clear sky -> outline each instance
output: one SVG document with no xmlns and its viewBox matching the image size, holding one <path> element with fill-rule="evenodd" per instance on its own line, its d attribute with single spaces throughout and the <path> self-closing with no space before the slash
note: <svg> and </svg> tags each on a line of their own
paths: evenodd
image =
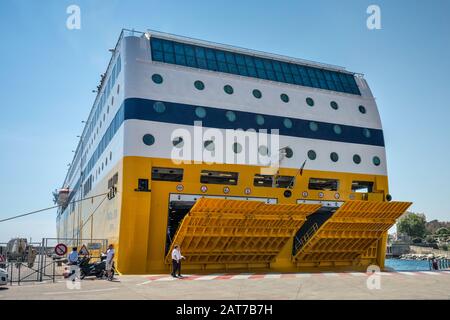
<svg viewBox="0 0 450 320">
<path fill-rule="evenodd" d="M 51 191 L 61 186 L 80 134 L 95 97 L 92 91 L 98 84 L 110 58 L 109 48 L 113 48 L 122 28 L 144 31 L 150 29 L 344 66 L 351 71 L 363 73 L 376 98 L 382 119 L 387 150 L 390 190 L 394 200 L 414 201 L 411 210 L 425 213 L 428 219 L 450 220 L 450 0 L 418 1 L 399 0 L 293 1 L 195 1 L 41 0 L 0 0 L 0 99 L 1 103 L 0 132 L 0 219 L 52 205 Z M 55 210 L 0 224 L 0 243 L 16 235 L 36 239 L 55 235 Z M 73 3 L 81 8 L 81 30 L 66 29 L 66 8 Z M 366 26 L 367 6 L 377 4 L 381 10 L 381 30 L 369 30 Z"/>
</svg>

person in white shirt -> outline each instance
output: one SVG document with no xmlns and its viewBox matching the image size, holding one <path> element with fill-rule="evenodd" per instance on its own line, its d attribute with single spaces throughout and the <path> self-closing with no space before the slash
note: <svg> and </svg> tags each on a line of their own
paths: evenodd
<svg viewBox="0 0 450 320">
<path fill-rule="evenodd" d="M 67 256 L 68 262 L 67 264 L 70 265 L 70 277 L 74 283 L 75 280 L 76 268 L 78 268 L 77 264 L 78 262 L 78 258 L 79 256 L 77 251 L 77 247 L 73 247 L 72 250 L 72 252 Z"/>
<path fill-rule="evenodd" d="M 72 251 L 68 256 L 68 263 L 69 265 L 73 265 L 77 264 L 78 260 L 78 256 L 77 247 L 73 247 Z"/>
<path fill-rule="evenodd" d="M 171 275 L 174 277 L 177 277 L 177 273 L 178 273 L 178 277 L 182 277 L 181 274 L 181 259 L 185 259 L 185 257 L 181 255 L 181 253 L 179 245 L 175 245 L 173 250 L 172 251 L 172 271 Z"/>
<path fill-rule="evenodd" d="M 113 244 L 110 244 L 106 253 L 106 261 L 105 272 L 106 270 L 107 278 L 108 280 L 112 280 L 113 276 L 112 275 L 112 271 L 113 261 L 115 253 L 114 249 Z"/>
</svg>

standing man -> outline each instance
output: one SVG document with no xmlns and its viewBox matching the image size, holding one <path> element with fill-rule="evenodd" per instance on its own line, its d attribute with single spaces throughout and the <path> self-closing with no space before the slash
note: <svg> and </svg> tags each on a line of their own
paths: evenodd
<svg viewBox="0 0 450 320">
<path fill-rule="evenodd" d="M 105 268 L 107 276 L 107 280 L 112 281 L 113 279 L 112 266 L 113 268 L 113 261 L 115 253 L 113 244 L 110 244 L 106 253 L 106 264 Z"/>
<path fill-rule="evenodd" d="M 181 253 L 179 245 L 175 245 L 173 250 L 172 253 L 172 266 L 173 264 L 171 276 L 176 277 L 177 277 L 177 271 L 178 273 L 178 277 L 182 278 L 181 273 L 181 259 L 185 259 L 185 257 L 181 255 Z"/>
<path fill-rule="evenodd" d="M 77 265 L 78 261 L 78 257 L 77 247 L 73 247 L 72 250 L 72 252 L 68 255 L 67 260 L 68 258 L 68 265 L 70 265 L 70 276 L 68 277 L 72 278 L 72 282 L 75 282 L 76 275 L 78 267 Z"/>
<path fill-rule="evenodd" d="M 78 258 L 78 256 L 77 247 L 73 247 L 72 250 L 72 251 L 68 256 L 68 263 L 69 265 L 73 265 L 77 264 Z"/>
</svg>

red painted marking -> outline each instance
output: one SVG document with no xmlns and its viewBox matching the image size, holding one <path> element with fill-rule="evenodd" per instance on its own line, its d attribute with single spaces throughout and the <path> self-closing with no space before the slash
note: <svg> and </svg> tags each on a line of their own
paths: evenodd
<svg viewBox="0 0 450 320">
<path fill-rule="evenodd" d="M 262 279 L 264 278 L 266 274 L 253 274 L 255 275 L 251 275 L 248 279 Z"/>
<path fill-rule="evenodd" d="M 193 280 L 203 277 L 200 275 L 193 275 L 189 276 L 184 276 L 181 278 L 179 279 L 184 280 Z"/>
</svg>

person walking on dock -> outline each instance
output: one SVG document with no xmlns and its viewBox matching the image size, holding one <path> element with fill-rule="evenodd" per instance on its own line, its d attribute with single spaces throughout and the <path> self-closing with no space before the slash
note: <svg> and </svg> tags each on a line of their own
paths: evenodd
<svg viewBox="0 0 450 320">
<path fill-rule="evenodd" d="M 112 281 L 113 279 L 113 275 L 112 271 L 113 265 L 113 261 L 115 254 L 114 248 L 113 244 L 110 244 L 106 253 L 105 269 L 107 277 L 107 280 Z"/>
<path fill-rule="evenodd" d="M 185 259 L 185 257 L 181 255 L 181 253 L 179 245 L 175 245 L 173 250 L 172 251 L 172 271 L 171 275 L 174 277 L 178 277 L 177 276 L 181 278 L 181 259 Z M 177 274 L 178 272 L 178 276 Z"/>
</svg>

